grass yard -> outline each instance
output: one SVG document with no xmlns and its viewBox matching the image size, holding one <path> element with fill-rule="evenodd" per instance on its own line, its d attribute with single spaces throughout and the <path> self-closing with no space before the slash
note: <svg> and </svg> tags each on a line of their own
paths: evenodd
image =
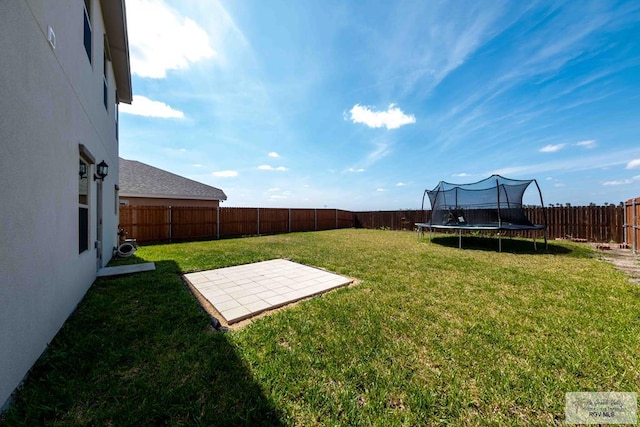
<svg viewBox="0 0 640 427">
<path fill-rule="evenodd" d="M 32 371 L 4 420 L 7 425 L 280 425 L 284 426 L 343 425 L 355 426 L 448 425 L 561 425 L 564 421 L 565 391 L 640 391 L 640 289 L 584 245 L 552 241 L 547 252 L 534 254 L 531 241 L 503 241 L 503 253 L 498 253 L 496 240 L 467 238 L 459 251 L 456 237 L 417 241 L 415 233 L 349 229 L 240 239 L 141 247 L 138 261 L 156 261 L 157 271 L 97 281 Z M 213 330 L 209 319 L 179 277 L 179 273 L 210 269 L 283 257 L 361 280 L 357 285 L 336 290 L 257 320 L 240 330 L 223 333 Z"/>
</svg>

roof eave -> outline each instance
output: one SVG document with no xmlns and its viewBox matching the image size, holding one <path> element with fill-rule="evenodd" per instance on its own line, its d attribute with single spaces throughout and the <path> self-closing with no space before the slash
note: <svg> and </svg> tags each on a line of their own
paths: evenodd
<svg viewBox="0 0 640 427">
<path fill-rule="evenodd" d="M 212 197 L 190 196 L 184 195 L 154 194 L 130 193 L 119 191 L 119 197 L 134 197 L 143 198 L 166 199 L 173 199 L 194 200 L 217 201 L 223 201 L 227 200 L 226 194 L 222 197 Z"/>
<path fill-rule="evenodd" d="M 112 64 L 116 82 L 118 97 L 118 102 L 123 102 L 129 104 L 132 102 L 132 89 L 129 52 L 125 2 L 125 0 L 101 0 L 100 2 L 112 59 Z"/>
</svg>

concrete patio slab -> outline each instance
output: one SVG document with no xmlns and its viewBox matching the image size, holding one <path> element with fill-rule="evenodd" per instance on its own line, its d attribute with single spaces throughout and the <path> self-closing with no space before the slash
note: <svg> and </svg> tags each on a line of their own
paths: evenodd
<svg viewBox="0 0 640 427">
<path fill-rule="evenodd" d="M 257 315 L 264 311 L 271 310 L 305 298 L 323 293 L 331 289 L 350 284 L 354 280 L 327 271 L 282 259 L 268 261 L 186 274 L 182 277 L 194 288 L 219 312 L 229 325 Z"/>
<path fill-rule="evenodd" d="M 155 263 L 151 262 L 149 263 L 144 263 L 111 267 L 105 267 L 100 269 L 97 273 L 97 277 L 107 277 L 123 275 L 147 271 L 151 271 L 155 270 Z"/>
</svg>

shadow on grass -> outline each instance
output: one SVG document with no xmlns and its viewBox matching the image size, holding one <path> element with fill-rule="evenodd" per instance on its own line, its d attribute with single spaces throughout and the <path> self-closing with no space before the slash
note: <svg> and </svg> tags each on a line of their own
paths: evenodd
<svg viewBox="0 0 640 427">
<path fill-rule="evenodd" d="M 532 240 L 514 239 L 502 237 L 502 252 L 517 254 L 538 255 L 543 254 L 564 255 L 576 252 L 572 249 L 561 245 L 555 244 L 549 241 L 546 248 L 543 240 L 536 240 L 537 251 Z M 466 236 L 462 235 L 462 250 L 466 249 L 498 252 L 500 243 L 498 237 L 491 237 L 485 236 L 481 237 L 475 236 Z M 443 246 L 459 248 L 459 237 L 456 235 L 448 235 L 446 236 L 435 236 L 431 238 L 432 243 L 438 244 Z M 585 256 L 588 251 L 584 253 L 576 253 L 573 255 Z"/>
<path fill-rule="evenodd" d="M 156 271 L 97 280 L 33 368 L 24 384 L 16 394 L 13 404 L 0 422 L 9 425 L 150 425 L 180 424 L 251 426 L 260 425 L 281 426 L 282 415 L 253 378 L 251 371 L 241 358 L 231 336 L 213 329 L 209 319 L 178 276 L 179 268 L 173 260 L 156 262 Z M 126 262 L 135 261 L 132 256 Z"/>
</svg>

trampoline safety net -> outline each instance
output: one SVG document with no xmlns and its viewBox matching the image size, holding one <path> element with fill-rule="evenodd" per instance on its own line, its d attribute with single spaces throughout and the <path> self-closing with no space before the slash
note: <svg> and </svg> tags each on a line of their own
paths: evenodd
<svg viewBox="0 0 640 427">
<path fill-rule="evenodd" d="M 522 203 L 523 195 L 532 181 L 536 186 L 540 195 L 540 201 L 543 206 L 542 197 L 539 186 L 535 180 L 519 180 L 506 178 L 499 175 L 493 175 L 478 182 L 467 184 L 455 184 L 442 181 L 432 190 L 426 190 L 423 196 L 423 211 L 424 207 L 425 196 L 428 195 L 431 206 L 431 218 L 428 225 L 435 228 L 439 226 L 450 228 L 467 228 L 480 227 L 520 229 L 542 228 L 545 226 L 536 226 L 526 217 Z"/>
</svg>

